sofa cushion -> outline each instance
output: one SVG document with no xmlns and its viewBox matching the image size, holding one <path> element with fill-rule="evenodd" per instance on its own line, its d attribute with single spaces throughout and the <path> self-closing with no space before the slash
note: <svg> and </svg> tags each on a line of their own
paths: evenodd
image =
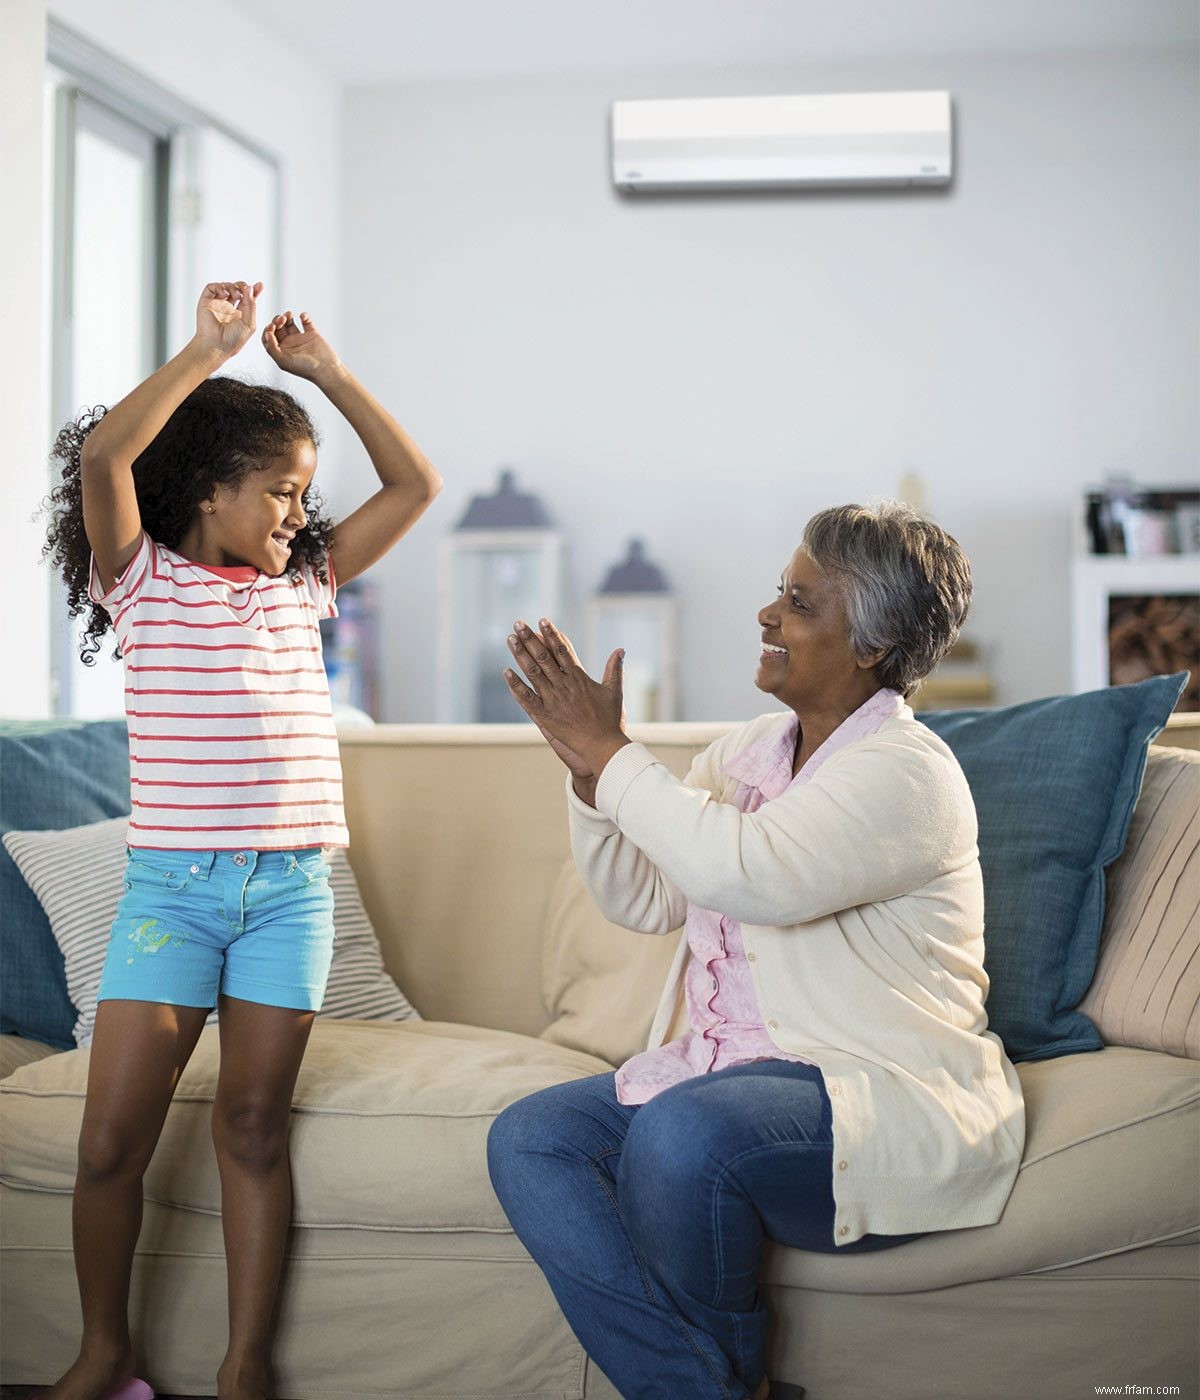
<svg viewBox="0 0 1200 1400">
<path fill-rule="evenodd" d="M 543 927 L 542 987 L 545 1006 L 552 1019 L 541 1038 L 598 1056 L 617 1067 L 645 1048 L 652 1020 L 681 935 L 681 929 L 661 937 L 632 932 L 609 923 L 599 911 L 584 886 L 572 858 L 560 870 L 548 906 Z"/>
<path fill-rule="evenodd" d="M 1200 753 L 1158 748 L 1150 752 L 1142 788 L 1122 858 L 1109 870 L 1106 913 L 1097 971 L 1080 1009 L 1090 1017 L 1107 1044 L 1136 1046 L 1200 1059 Z"/>
<path fill-rule="evenodd" d="M 1194 1061 L 1120 1047 L 1020 1066 L 1027 1107 L 1027 1152 L 1002 1219 L 994 1226 L 939 1232 L 881 1253 L 838 1256 L 775 1248 L 766 1263 L 771 1281 L 842 1292 L 910 1292 L 1046 1269 L 1187 1236 L 1200 1227 L 1196 1154 L 1200 1069 Z M 523 1036 L 441 1023 L 377 1024 L 318 1022 L 296 1086 L 293 1126 L 294 1219 L 298 1229 L 416 1232 L 507 1232 L 507 1223 L 488 1181 L 484 1146 L 490 1122 L 506 1104 L 545 1086 L 605 1071 L 598 1059 Z M 71 1191 L 89 1053 L 75 1050 L 23 1066 L 0 1084 L 0 1175 L 10 1187 L 67 1194 Z M 148 1200 L 210 1215 L 219 1213 L 219 1184 L 208 1131 L 218 1064 L 216 1031 L 205 1030 L 180 1085 L 145 1183 Z"/>
<path fill-rule="evenodd" d="M 887 1251 L 840 1257 L 776 1248 L 768 1264 L 768 1278 L 800 1287 L 864 1293 L 911 1292 L 1067 1266 L 1086 1260 L 1190 1236 L 1200 1227 L 1200 1167 L 1195 1150 L 1200 1123 L 1200 1068 L 1195 1061 L 1132 1048 L 1114 1047 L 1017 1066 L 1025 1097 L 1027 1130 L 1024 1158 L 1001 1219 L 995 1225 L 934 1233 Z"/>
<path fill-rule="evenodd" d="M 1163 727 L 1187 678 L 1183 673 L 1085 694 L 1040 700 L 995 711 L 927 713 L 919 717 L 951 747 L 967 776 L 978 814 L 980 860 L 984 876 L 989 1027 L 999 1035 L 1014 1062 L 1100 1048 L 1103 1040 L 1079 1006 L 1095 972 L 1104 908 L 1104 871 L 1121 853 L 1141 783 L 1149 742 Z"/>
<path fill-rule="evenodd" d="M 489 1183 L 484 1143 L 492 1120 L 508 1104 L 543 1087 L 608 1070 L 602 1061 L 521 1035 L 436 1022 L 373 1023 L 317 1021 L 298 1078 L 293 1105 L 292 1170 L 295 1194 L 293 1220 L 297 1229 L 342 1227 L 402 1231 L 508 1231 L 507 1221 Z M 23 1066 L 1 1083 L 0 1178 L 18 1188 L 68 1193 L 72 1191 L 89 1053 L 78 1049 Z M 205 1029 L 180 1082 L 145 1182 L 146 1199 L 208 1214 L 220 1212 L 220 1189 L 210 1138 L 210 1114 L 220 1061 L 216 1027 Z"/>
<path fill-rule="evenodd" d="M 100 978 L 123 885 L 126 860 L 126 817 L 59 831 L 9 831 L 1 840 L 49 917 L 53 934 L 64 956 L 68 993 L 79 1013 L 74 1028 L 75 1044 L 86 1047 L 92 1039 Z M 334 896 L 335 944 L 324 998 L 319 1018 L 400 1021 L 418 1015 L 384 968 L 377 939 L 363 905 L 344 849 L 332 851 L 330 883 Z"/>
<path fill-rule="evenodd" d="M 62 829 L 129 812 L 129 769 L 127 727 L 124 719 L 92 723 L 68 722 L 6 722 L 0 725 L 0 834 L 11 829 Z M 76 1013 L 67 993 L 63 959 L 53 937 L 47 917 L 6 851 L 0 848 L 0 907 L 3 911 L 3 930 L 0 934 L 0 1032 L 31 1037 L 60 1048 L 70 1048 Z"/>
</svg>

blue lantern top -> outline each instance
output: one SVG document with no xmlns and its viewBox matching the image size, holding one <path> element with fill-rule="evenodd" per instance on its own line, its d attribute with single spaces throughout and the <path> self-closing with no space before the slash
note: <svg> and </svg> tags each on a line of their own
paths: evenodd
<svg viewBox="0 0 1200 1400">
<path fill-rule="evenodd" d="M 533 494 L 520 491 L 516 488 L 514 472 L 506 467 L 500 471 L 498 491 L 492 495 L 476 495 L 455 528 L 456 531 L 480 529 L 495 530 L 552 528 L 553 522 L 538 497 Z"/>
<path fill-rule="evenodd" d="M 611 568 L 600 590 L 600 594 L 632 594 L 637 593 L 662 594 L 670 592 L 670 586 L 662 570 L 646 557 L 643 542 L 635 537 L 629 542 L 627 559 Z"/>
</svg>

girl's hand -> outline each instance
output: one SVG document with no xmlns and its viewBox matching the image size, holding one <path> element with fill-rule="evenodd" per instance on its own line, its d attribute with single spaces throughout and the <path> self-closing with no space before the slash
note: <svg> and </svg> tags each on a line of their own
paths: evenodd
<svg viewBox="0 0 1200 1400">
<path fill-rule="evenodd" d="M 298 324 L 290 311 L 274 317 L 264 329 L 262 340 L 268 354 L 282 370 L 314 382 L 323 374 L 340 371 L 342 367 L 339 357 L 315 327 L 310 316 L 302 311 Z"/>
<path fill-rule="evenodd" d="M 246 281 L 209 283 L 203 290 L 196 311 L 196 340 L 207 350 L 214 351 L 225 359 L 235 355 L 252 335 L 256 327 L 256 299 L 264 287 L 260 281 L 252 286 Z"/>
<path fill-rule="evenodd" d="M 518 620 L 508 642 L 514 658 L 535 689 L 523 683 L 513 670 L 504 671 L 511 693 L 575 777 L 577 790 L 591 789 L 611 754 L 625 744 L 622 681 L 623 652 L 617 650 L 609 657 L 601 683 L 589 678 L 569 641 L 549 620 L 542 620 L 538 634 Z"/>
</svg>

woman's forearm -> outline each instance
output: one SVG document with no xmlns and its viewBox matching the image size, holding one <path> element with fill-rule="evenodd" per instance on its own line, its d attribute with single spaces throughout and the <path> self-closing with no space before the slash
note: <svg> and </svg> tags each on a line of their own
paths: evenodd
<svg viewBox="0 0 1200 1400">
<path fill-rule="evenodd" d="M 750 924 L 794 926 L 848 908 L 906 896 L 975 858 L 974 834 L 962 822 L 961 798 L 951 781 L 942 781 L 941 761 L 915 749 L 898 753 L 877 741 L 866 740 L 828 759 L 817 777 L 749 813 L 677 780 L 646 749 L 636 745 L 600 778 L 597 807 L 694 903 Z"/>
<path fill-rule="evenodd" d="M 608 920 L 638 933 L 663 934 L 682 925 L 686 916 L 686 900 L 680 891 L 640 849 L 597 811 L 589 808 L 585 810 L 569 800 L 571 847 L 577 869 L 594 902 Z"/>
</svg>

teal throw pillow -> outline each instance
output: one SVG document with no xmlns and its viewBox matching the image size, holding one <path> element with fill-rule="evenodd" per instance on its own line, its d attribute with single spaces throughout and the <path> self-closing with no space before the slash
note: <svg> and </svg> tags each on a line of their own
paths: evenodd
<svg viewBox="0 0 1200 1400">
<path fill-rule="evenodd" d="M 991 980 L 987 1009 L 990 1024 L 1014 1061 L 1043 1059 L 1102 1048 L 1099 1032 L 1078 1007 L 1094 975 L 1104 912 L 1105 869 L 1121 854 L 1143 776 L 1148 745 L 1165 724 L 1187 680 L 1184 673 L 1088 693 L 1040 700 L 997 710 L 929 712 L 918 717 L 955 752 L 970 785 L 978 814 L 980 858 L 985 888 L 985 965 Z"/>
<path fill-rule="evenodd" d="M 130 812 L 129 756 L 126 720 L 109 721 L 0 722 L 0 835 L 10 830 L 61 830 Z M 63 957 L 52 933 L 48 918 L 7 851 L 0 846 L 0 1031 L 33 1038 L 62 1049 L 74 1048 L 73 1029 L 77 1013 L 68 996 Z"/>
</svg>

